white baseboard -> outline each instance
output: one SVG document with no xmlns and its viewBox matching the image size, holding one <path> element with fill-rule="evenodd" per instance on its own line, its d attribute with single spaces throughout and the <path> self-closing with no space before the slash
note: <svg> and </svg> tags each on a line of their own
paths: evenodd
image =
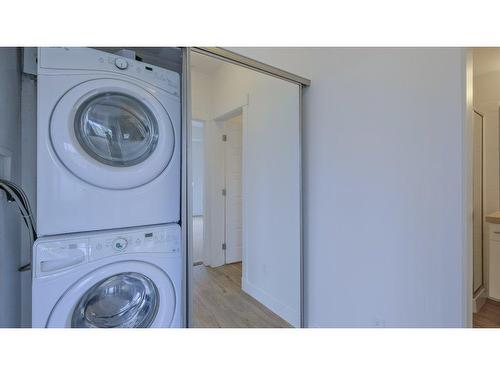
<svg viewBox="0 0 500 375">
<path fill-rule="evenodd" d="M 261 303 L 290 324 L 295 327 L 300 327 L 300 323 L 299 312 L 293 309 L 279 301 L 261 289 L 257 287 L 251 283 L 242 276 L 242 290 L 248 294 Z"/>
<path fill-rule="evenodd" d="M 479 311 L 486 301 L 488 297 L 486 293 L 486 290 L 483 288 L 473 299 L 473 313 L 477 313 Z"/>
</svg>

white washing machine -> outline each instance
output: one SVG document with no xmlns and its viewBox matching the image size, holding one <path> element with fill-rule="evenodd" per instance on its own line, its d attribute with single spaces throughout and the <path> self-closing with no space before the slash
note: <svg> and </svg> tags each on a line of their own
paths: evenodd
<svg viewBox="0 0 500 375">
<path fill-rule="evenodd" d="M 163 327 L 181 327 L 182 323 L 181 311 L 182 293 L 182 257 L 180 251 L 180 227 L 176 224 L 145 227 L 133 230 L 107 231 L 89 234 L 77 234 L 40 239 L 35 243 L 33 255 L 32 324 L 33 328 L 52 327 L 98 328 Z"/>
<path fill-rule="evenodd" d="M 37 229 L 39 236 L 177 222 L 180 215 L 180 135 L 181 127 L 180 78 L 177 73 L 141 62 L 89 48 L 40 48 L 38 54 L 37 161 Z"/>
</svg>

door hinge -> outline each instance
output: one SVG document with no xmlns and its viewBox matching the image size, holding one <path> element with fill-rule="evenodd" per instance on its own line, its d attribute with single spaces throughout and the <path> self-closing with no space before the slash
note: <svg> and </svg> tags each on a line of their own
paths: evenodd
<svg viewBox="0 0 500 375">
<path fill-rule="evenodd" d="M 222 250 L 226 250 L 226 243 L 222 243 Z"/>
<path fill-rule="evenodd" d="M 223 190 L 222 188 L 222 192 L 221 190 L 223 196 L 226 196 L 227 192 L 225 188 Z"/>
<path fill-rule="evenodd" d="M 223 135 L 222 136 L 222 141 L 225 142 L 227 141 L 227 135 L 225 134 Z"/>
</svg>

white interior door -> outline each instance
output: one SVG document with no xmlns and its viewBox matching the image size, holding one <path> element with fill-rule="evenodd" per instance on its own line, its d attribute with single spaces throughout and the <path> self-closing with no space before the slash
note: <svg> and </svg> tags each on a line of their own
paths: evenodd
<svg viewBox="0 0 500 375">
<path fill-rule="evenodd" d="M 225 252 L 222 248 L 225 241 L 225 197 L 220 193 L 225 185 L 225 174 L 224 170 L 225 158 L 225 145 L 222 139 L 224 132 L 224 122 L 215 120 L 207 122 L 204 128 L 204 195 L 203 199 L 204 203 L 203 224 L 203 263 L 208 266 L 215 267 L 222 266 L 225 262 Z"/>
<path fill-rule="evenodd" d="M 242 172 L 242 115 L 240 114 L 226 121 L 224 125 L 225 139 L 225 198 L 225 230 L 226 240 L 225 263 L 232 263 L 242 261 Z"/>
<path fill-rule="evenodd" d="M 483 188 L 482 186 L 483 174 L 483 117 L 476 112 L 474 112 L 473 147 L 473 290 L 475 294 L 483 285 L 483 200 Z"/>
</svg>

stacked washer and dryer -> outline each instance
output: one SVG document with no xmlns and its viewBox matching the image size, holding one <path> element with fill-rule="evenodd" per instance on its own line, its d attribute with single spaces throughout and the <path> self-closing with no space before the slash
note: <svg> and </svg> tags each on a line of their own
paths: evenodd
<svg viewBox="0 0 500 375">
<path fill-rule="evenodd" d="M 36 211 L 38 239 L 33 246 L 32 273 L 32 327 L 178 327 L 182 325 L 181 307 L 182 293 L 181 282 L 183 273 L 179 222 L 181 187 L 180 133 L 181 129 L 180 77 L 177 73 L 128 58 L 89 48 L 40 48 L 38 52 L 37 141 L 37 197 Z"/>
</svg>

